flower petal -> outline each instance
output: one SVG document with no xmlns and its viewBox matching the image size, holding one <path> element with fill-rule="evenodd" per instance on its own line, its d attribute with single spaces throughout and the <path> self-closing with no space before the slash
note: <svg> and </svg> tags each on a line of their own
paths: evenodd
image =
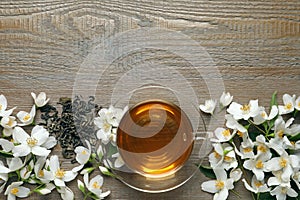
<svg viewBox="0 0 300 200">
<path fill-rule="evenodd" d="M 16 147 L 12 150 L 14 157 L 22 157 L 28 155 L 31 151 L 30 147 L 28 145 L 20 144 L 22 145 L 14 146 Z"/>
<path fill-rule="evenodd" d="M 288 188 L 287 191 L 287 195 L 291 197 L 297 197 L 298 195 L 298 193 L 292 188 Z"/>
<path fill-rule="evenodd" d="M 37 125 L 32 129 L 31 136 L 36 139 L 37 139 L 38 142 L 37 145 L 41 145 L 41 144 L 45 143 L 49 136 L 49 133 L 44 127 Z"/>
<path fill-rule="evenodd" d="M 270 186 L 280 185 L 281 181 L 276 177 L 270 177 L 268 180 L 267 184 Z"/>
<path fill-rule="evenodd" d="M 257 193 L 257 190 L 256 190 L 249 185 L 245 179 L 242 179 L 242 181 L 244 184 L 245 188 L 251 192 L 256 193 Z"/>
<path fill-rule="evenodd" d="M 205 182 L 204 181 L 201 185 L 201 188 L 202 190 L 210 193 L 214 193 L 218 192 L 218 190 L 215 185 L 216 183 L 216 181 L 214 180 L 210 180 Z"/>
<path fill-rule="evenodd" d="M 19 127 L 15 127 L 14 131 L 13 132 L 13 137 L 14 141 L 15 141 L 22 144 L 27 144 L 27 140 L 30 136 L 25 132 L 23 128 Z"/>
<path fill-rule="evenodd" d="M 19 190 L 17 194 L 15 195 L 18 197 L 23 198 L 28 196 L 30 192 L 30 189 L 22 186 L 18 187 L 18 189 Z"/>
<path fill-rule="evenodd" d="M 66 171 L 64 176 L 63 181 L 67 182 L 71 181 L 75 179 L 77 175 L 77 173 L 70 171 Z"/>
<path fill-rule="evenodd" d="M 64 181 L 60 179 L 56 178 L 54 180 L 54 184 L 57 186 L 62 187 L 66 186 Z"/>
<path fill-rule="evenodd" d="M 290 181 L 290 178 L 293 173 L 293 171 L 292 167 L 288 164 L 283 170 L 282 177 L 281 175 L 282 180 L 286 182 Z"/>
<path fill-rule="evenodd" d="M 34 155 L 41 156 L 47 156 L 49 155 L 51 151 L 46 149 L 46 148 L 38 146 L 34 146 L 33 148 L 32 146 L 32 152 Z"/>
<path fill-rule="evenodd" d="M 53 136 L 51 136 L 49 137 L 48 138 L 45 142 L 45 143 L 42 144 L 42 146 L 48 149 L 50 149 L 54 147 L 57 143 L 57 141 L 55 137 Z"/>
<path fill-rule="evenodd" d="M 54 155 L 50 157 L 50 160 L 49 165 L 50 169 L 52 172 L 56 172 L 60 167 L 58 157 L 57 155 Z"/>
<path fill-rule="evenodd" d="M 3 151 L 8 152 L 13 151 L 11 150 L 15 147 L 13 143 L 5 139 L 1 138 L 0 139 L 0 144 L 3 149 Z"/>
<path fill-rule="evenodd" d="M 282 168 L 279 164 L 280 158 L 278 157 L 274 157 L 276 158 L 273 158 L 267 162 L 265 163 L 265 167 L 267 171 L 277 171 L 281 169 Z"/>
<path fill-rule="evenodd" d="M 215 194 L 213 200 L 226 200 L 229 194 L 228 190 L 224 189 L 222 189 L 222 190 Z"/>
</svg>

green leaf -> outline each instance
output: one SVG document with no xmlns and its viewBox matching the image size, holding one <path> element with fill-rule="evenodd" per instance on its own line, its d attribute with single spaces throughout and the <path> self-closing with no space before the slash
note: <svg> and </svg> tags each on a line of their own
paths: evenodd
<svg viewBox="0 0 300 200">
<path fill-rule="evenodd" d="M 216 179 L 216 176 L 212 168 L 210 167 L 200 165 L 199 168 L 200 171 L 207 177 L 212 179 Z"/>
<path fill-rule="evenodd" d="M 271 107 L 274 105 L 278 106 L 277 97 L 277 91 L 275 91 L 272 96 L 270 104 L 270 108 Z"/>
<path fill-rule="evenodd" d="M 0 156 L 7 157 L 5 158 L 10 158 L 14 157 L 12 153 L 6 152 L 2 150 L 0 150 Z"/>
<path fill-rule="evenodd" d="M 260 193 L 258 196 L 257 200 L 276 200 L 276 197 L 271 195 L 269 192 L 264 192 L 266 193 Z"/>
<path fill-rule="evenodd" d="M 296 133 L 298 134 L 295 134 L 288 139 L 291 141 L 298 141 L 300 138 L 300 133 Z"/>
</svg>

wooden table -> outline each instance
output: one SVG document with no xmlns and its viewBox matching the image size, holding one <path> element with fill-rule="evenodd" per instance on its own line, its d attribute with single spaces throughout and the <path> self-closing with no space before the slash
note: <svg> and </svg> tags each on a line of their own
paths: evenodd
<svg viewBox="0 0 300 200">
<path fill-rule="evenodd" d="M 78 76 L 86 75 L 86 81 L 75 87 L 85 94 L 95 94 L 97 103 L 103 106 L 108 106 L 116 82 L 129 70 L 146 63 L 154 63 L 163 67 L 170 66 L 172 70 L 177 70 L 196 92 L 199 102 L 203 102 L 211 95 L 203 85 L 201 74 L 218 84 L 223 83 L 226 90 L 230 92 L 238 102 L 245 103 L 251 99 L 259 99 L 260 105 L 268 106 L 272 93 L 277 89 L 279 98 L 285 93 L 300 95 L 300 4 L 299 0 L 277 1 L 244 1 L 238 0 L 198 1 L 181 0 L 175 1 L 151 0 L 147 1 L 95 0 L 71 1 L 67 0 L 25 1 L 12 1 L 2 0 L 0 4 L 0 93 L 7 97 L 10 106 L 18 106 L 17 110 L 29 110 L 32 103 L 30 92 L 36 92 L 45 91 L 51 99 L 52 104 L 56 104 L 60 96 L 73 96 L 74 86 Z M 94 73 L 90 67 L 87 71 L 80 70 L 96 47 L 106 42 L 111 38 L 122 38 L 122 34 L 134 33 L 138 30 L 155 28 L 172 32 L 169 42 L 165 33 L 161 38 L 157 36 L 158 41 L 164 41 L 155 48 L 148 48 L 138 44 L 150 42 L 149 35 L 141 36 L 137 39 L 140 43 L 136 44 L 138 48 L 131 47 L 127 53 L 119 44 L 129 45 L 123 38 L 116 46 L 106 46 L 110 52 L 116 51 L 117 58 L 108 63 L 99 80 L 96 91 L 87 86 L 94 84 L 95 78 L 100 72 Z M 173 191 L 161 194 L 148 194 L 132 190 L 121 183 L 111 178 L 105 178 L 104 190 L 109 189 L 113 192 L 108 199 L 212 199 L 211 195 L 201 191 L 200 185 L 206 178 L 198 172 L 187 184 Z M 210 67 L 190 64 L 180 53 L 172 52 L 172 45 L 183 54 L 187 45 L 187 50 L 195 48 L 188 41 L 193 41 L 197 47 L 203 47 L 212 59 L 220 76 L 212 72 Z M 240 183 L 236 189 L 240 194 L 242 198 L 251 199 L 250 195 Z M 54 192 L 50 195 L 45 196 L 32 196 L 27 199 L 50 199 L 59 198 L 58 194 Z M 74 181 L 70 185 L 76 195 L 76 199 L 83 199 Z M 71 167 L 70 161 L 65 160 L 63 164 L 67 167 Z M 212 88 L 212 93 L 218 92 L 221 88 Z M 239 199 L 235 195 L 231 194 L 230 199 Z M 103 63 L 99 63 L 98 69 L 101 69 Z M 175 79 L 173 84 L 181 85 Z M 175 40 L 179 33 L 179 41 Z M 163 45 L 171 49 L 164 49 Z M 55 152 L 60 155 L 59 151 Z"/>
</svg>

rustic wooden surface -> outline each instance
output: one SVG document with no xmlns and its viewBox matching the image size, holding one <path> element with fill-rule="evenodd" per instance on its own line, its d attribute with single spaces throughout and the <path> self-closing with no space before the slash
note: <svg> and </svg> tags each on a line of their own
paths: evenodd
<svg viewBox="0 0 300 200">
<path fill-rule="evenodd" d="M 210 1 L 200 0 L 144 0 L 140 1 L 128 0 L 84 0 L 80 1 L 60 0 L 44 0 L 14 1 L 0 0 L 0 93 L 5 95 L 8 99 L 10 106 L 18 105 L 18 110 L 28 110 L 32 104 L 30 92 L 36 92 L 45 91 L 51 99 L 53 105 L 62 96 L 72 96 L 74 81 L 81 64 L 95 46 L 110 36 L 130 30 L 148 27 L 158 27 L 179 32 L 188 36 L 204 47 L 210 55 L 221 73 L 223 82 L 227 91 L 234 95 L 236 101 L 244 103 L 250 99 L 259 99 L 261 105 L 267 106 L 272 93 L 277 89 L 279 97 L 285 93 L 300 95 L 300 0 L 261 1 L 257 0 L 246 1 L 238 0 L 229 1 L 225 0 Z M 132 190 L 115 180 L 110 178 L 105 179 L 104 189 L 109 189 L 113 192 L 108 199 L 212 199 L 211 195 L 201 191 L 200 186 L 202 181 L 207 180 L 199 172 L 193 179 L 183 186 L 173 191 L 161 194 L 148 194 Z M 138 55 L 145 60 L 170 64 L 180 71 L 184 65 L 183 61 L 167 52 L 158 50 L 153 52 L 143 51 Z M 122 75 L 123 71 L 106 72 L 97 91 L 97 103 L 107 106 L 113 87 L 112 79 Z M 185 77 L 199 94 L 199 101 L 204 101 L 204 96 L 200 96 L 201 86 L 198 81 L 200 75 L 191 69 L 182 71 Z M 59 194 L 55 193 L 45 196 L 32 196 L 27 199 L 59 199 Z M 236 189 L 244 199 L 251 199 L 250 194 L 239 184 Z M 74 181 L 70 184 L 76 195 L 76 199 L 82 199 Z M 116 66 L 129 65 L 125 57 L 115 62 Z M 63 163 L 66 168 L 71 167 L 68 160 Z M 231 194 L 230 199 L 240 199 L 236 196 Z"/>
</svg>

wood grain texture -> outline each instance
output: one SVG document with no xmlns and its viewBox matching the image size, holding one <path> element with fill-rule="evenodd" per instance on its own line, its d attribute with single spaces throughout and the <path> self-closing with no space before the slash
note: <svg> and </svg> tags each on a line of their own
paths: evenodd
<svg viewBox="0 0 300 200">
<path fill-rule="evenodd" d="M 269 98 L 276 89 L 279 96 L 285 93 L 300 95 L 300 2 L 296 0 L 261 1 L 257 0 L 248 1 L 236 0 L 199 1 L 181 0 L 143 0 L 139 1 L 129 0 L 84 0 L 80 1 L 60 0 L 49 0 L 11 1 L 1 0 L 0 7 L 0 92 L 6 96 L 11 106 L 19 105 L 17 110 L 29 110 L 32 103 L 30 92 L 45 91 L 51 98 L 54 105 L 61 96 L 72 96 L 74 82 L 82 63 L 96 46 L 108 38 L 127 31 L 149 27 L 157 27 L 178 32 L 191 38 L 207 50 L 222 75 L 221 79 L 208 72 L 210 78 L 216 81 L 223 81 L 225 88 L 235 96 L 235 100 L 244 103 L 250 99 L 259 99 L 261 105 L 269 106 Z M 202 87 L 204 83 L 195 65 L 194 69 L 179 56 L 166 51 L 148 50 L 138 50 L 116 60 L 104 72 L 99 84 L 99 89 L 96 94 L 98 103 L 107 107 L 115 83 L 125 72 L 141 63 L 152 62 L 171 67 L 181 73 L 197 93 L 200 102 L 210 96 L 206 89 Z M 201 191 L 200 185 L 206 178 L 199 173 L 183 187 L 170 192 L 161 194 L 146 194 L 129 189 L 121 183 L 111 178 L 106 178 L 104 189 L 110 189 L 112 193 L 109 199 L 212 199 L 211 195 Z M 239 183 L 237 190 L 244 199 L 251 199 L 250 195 Z M 32 196 L 27 199 L 49 199 L 60 198 L 57 193 L 45 196 Z M 76 199 L 82 199 L 74 181 L 70 184 L 76 195 Z M 65 160 L 62 165 L 67 168 L 72 168 L 70 161 Z M 239 199 L 235 195 L 231 194 L 230 199 Z M 90 85 L 88 78 L 84 84 Z M 87 70 L 86 74 L 93 73 Z M 58 148 L 56 153 L 60 154 Z M 206 120 L 211 121 L 207 116 Z M 92 92 L 87 89 L 87 93 Z"/>
</svg>

